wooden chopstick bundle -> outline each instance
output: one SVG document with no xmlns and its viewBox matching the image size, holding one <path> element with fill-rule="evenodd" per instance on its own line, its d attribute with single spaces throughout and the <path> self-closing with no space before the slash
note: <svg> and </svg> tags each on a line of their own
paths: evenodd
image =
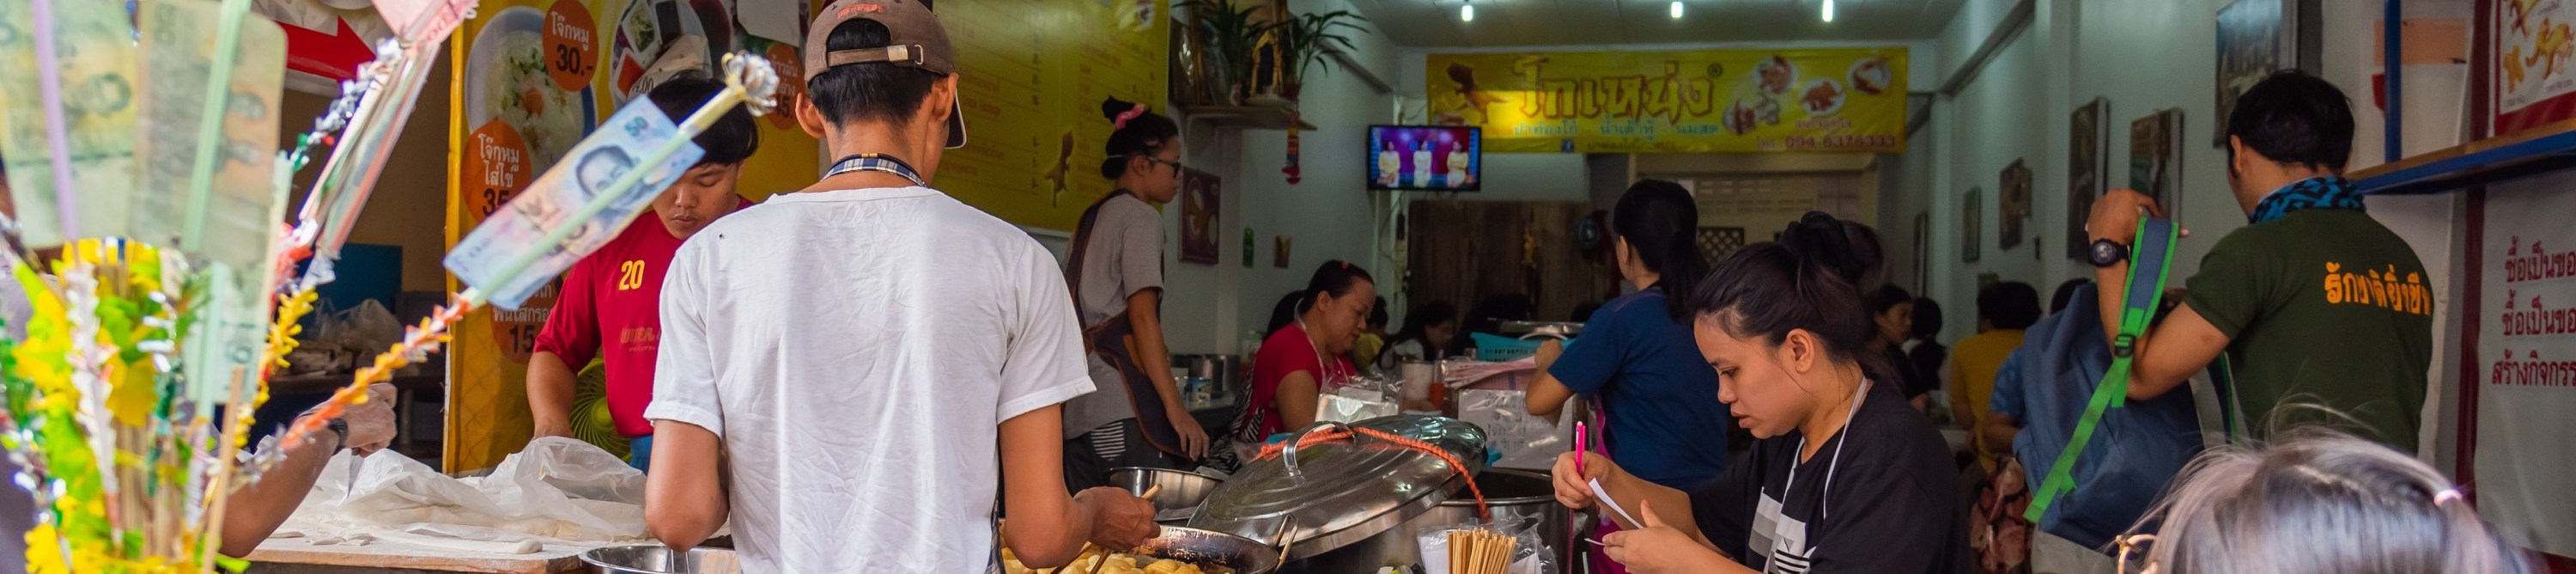
<svg viewBox="0 0 2576 574">
<path fill-rule="evenodd" d="M 1450 561 L 1447 574 L 1505 574 L 1517 547 L 1517 538 L 1481 529 L 1461 529 L 1448 533 Z"/>
</svg>

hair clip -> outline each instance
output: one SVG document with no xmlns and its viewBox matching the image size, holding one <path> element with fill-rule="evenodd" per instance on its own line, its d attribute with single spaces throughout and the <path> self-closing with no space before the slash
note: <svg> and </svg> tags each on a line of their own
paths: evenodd
<svg viewBox="0 0 2576 574">
<path fill-rule="evenodd" d="M 2448 504 L 2464 502 L 2464 495 L 2458 488 L 2448 488 L 2436 493 L 2433 497 L 2434 504 L 2438 507 Z"/>
<path fill-rule="evenodd" d="M 1129 110 L 1121 113 L 1113 120 L 1113 130 L 1123 130 L 1128 122 L 1146 113 L 1147 109 L 1145 105 L 1141 104 L 1137 104 Z"/>
</svg>

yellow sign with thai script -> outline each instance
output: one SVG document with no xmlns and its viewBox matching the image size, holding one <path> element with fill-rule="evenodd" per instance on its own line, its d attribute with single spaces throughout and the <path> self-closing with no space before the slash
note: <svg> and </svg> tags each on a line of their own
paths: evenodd
<svg viewBox="0 0 2576 574">
<path fill-rule="evenodd" d="M 1429 55 L 1426 68 L 1431 117 L 1437 124 L 1482 126 L 1487 152 L 1645 153 L 1670 152 L 1903 152 L 1908 79 L 1907 48 L 1888 48 L 1631 52 L 1441 54 Z"/>
</svg>

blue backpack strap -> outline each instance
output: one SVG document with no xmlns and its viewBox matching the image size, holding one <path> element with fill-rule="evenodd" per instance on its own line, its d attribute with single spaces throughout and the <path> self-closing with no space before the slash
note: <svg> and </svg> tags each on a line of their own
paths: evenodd
<svg viewBox="0 0 2576 574">
<path fill-rule="evenodd" d="M 2092 437 L 2107 410 L 2124 407 L 2137 339 L 2144 335 L 2160 303 L 2172 258 L 2172 246 L 2178 237 L 2179 229 L 2171 220 L 2156 218 L 2141 219 L 2127 282 L 2121 300 L 2122 309 L 2117 337 L 2112 341 L 2112 361 L 2093 393 L 2066 446 L 2033 496 L 2025 514 L 2027 520 L 2037 524 L 2053 503 L 2073 488 L 2072 470 L 2075 462 Z"/>
</svg>

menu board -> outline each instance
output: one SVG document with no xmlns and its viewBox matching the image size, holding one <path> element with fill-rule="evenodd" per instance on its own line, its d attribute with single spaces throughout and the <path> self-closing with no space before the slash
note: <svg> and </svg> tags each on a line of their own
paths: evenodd
<svg viewBox="0 0 2576 574">
<path fill-rule="evenodd" d="M 2569 177 L 2555 176 L 2494 188 L 2484 205 L 2482 243 L 2475 266 L 2481 295 L 2475 312 L 2477 377 L 2463 383 L 2474 387 L 2473 474 L 2460 477 L 2475 486 L 2478 510 L 2511 540 L 2559 556 L 2576 556 L 2576 491 L 2567 488 L 2566 477 L 2576 474 L 2576 427 L 2566 415 L 2576 411 L 2576 231 L 2567 224 L 2576 220 L 2576 196 L 2565 192 Z"/>
<path fill-rule="evenodd" d="M 550 168 L 621 103 L 672 76 L 695 69 L 714 79 L 723 54 L 742 50 L 767 56 L 782 78 L 799 79 L 801 29 L 814 5 L 794 1 L 781 10 L 756 0 L 485 0 L 451 43 L 457 94 L 451 116 L 449 247 Z M 524 389 L 525 364 L 559 289 L 549 284 L 515 310 L 477 309 L 452 328 L 447 469 L 485 468 L 520 449 L 532 432 Z M 761 149 L 745 163 L 738 191 L 753 200 L 811 185 L 821 166 L 819 143 L 802 132 L 789 113 L 761 119 Z M 802 83 L 782 81 L 781 104 L 792 102 Z M 791 17 L 794 26 L 777 25 Z"/>
<path fill-rule="evenodd" d="M 1771 50 L 1747 49 L 1629 52 L 1433 54 L 1425 65 L 1430 113 L 1437 124 L 1483 126 L 1487 152 L 1632 153 L 1689 152 L 1903 152 L 1905 142 L 1908 49 L 1888 48 Z"/>
<path fill-rule="evenodd" d="M 939 3 L 939 15 L 957 49 L 961 97 L 969 139 L 967 147 L 946 151 L 932 185 L 968 204 L 1022 227 L 1072 231 L 1085 208 L 1111 191 L 1111 183 L 1098 175 L 1112 126 L 1100 107 L 1110 97 L 1129 102 L 1161 102 L 1166 91 L 1169 17 L 1165 0 L 1110 0 L 1075 2 L 1056 0 L 981 0 Z M 1172 116 L 1169 110 L 1154 107 L 1155 112 Z"/>
</svg>

